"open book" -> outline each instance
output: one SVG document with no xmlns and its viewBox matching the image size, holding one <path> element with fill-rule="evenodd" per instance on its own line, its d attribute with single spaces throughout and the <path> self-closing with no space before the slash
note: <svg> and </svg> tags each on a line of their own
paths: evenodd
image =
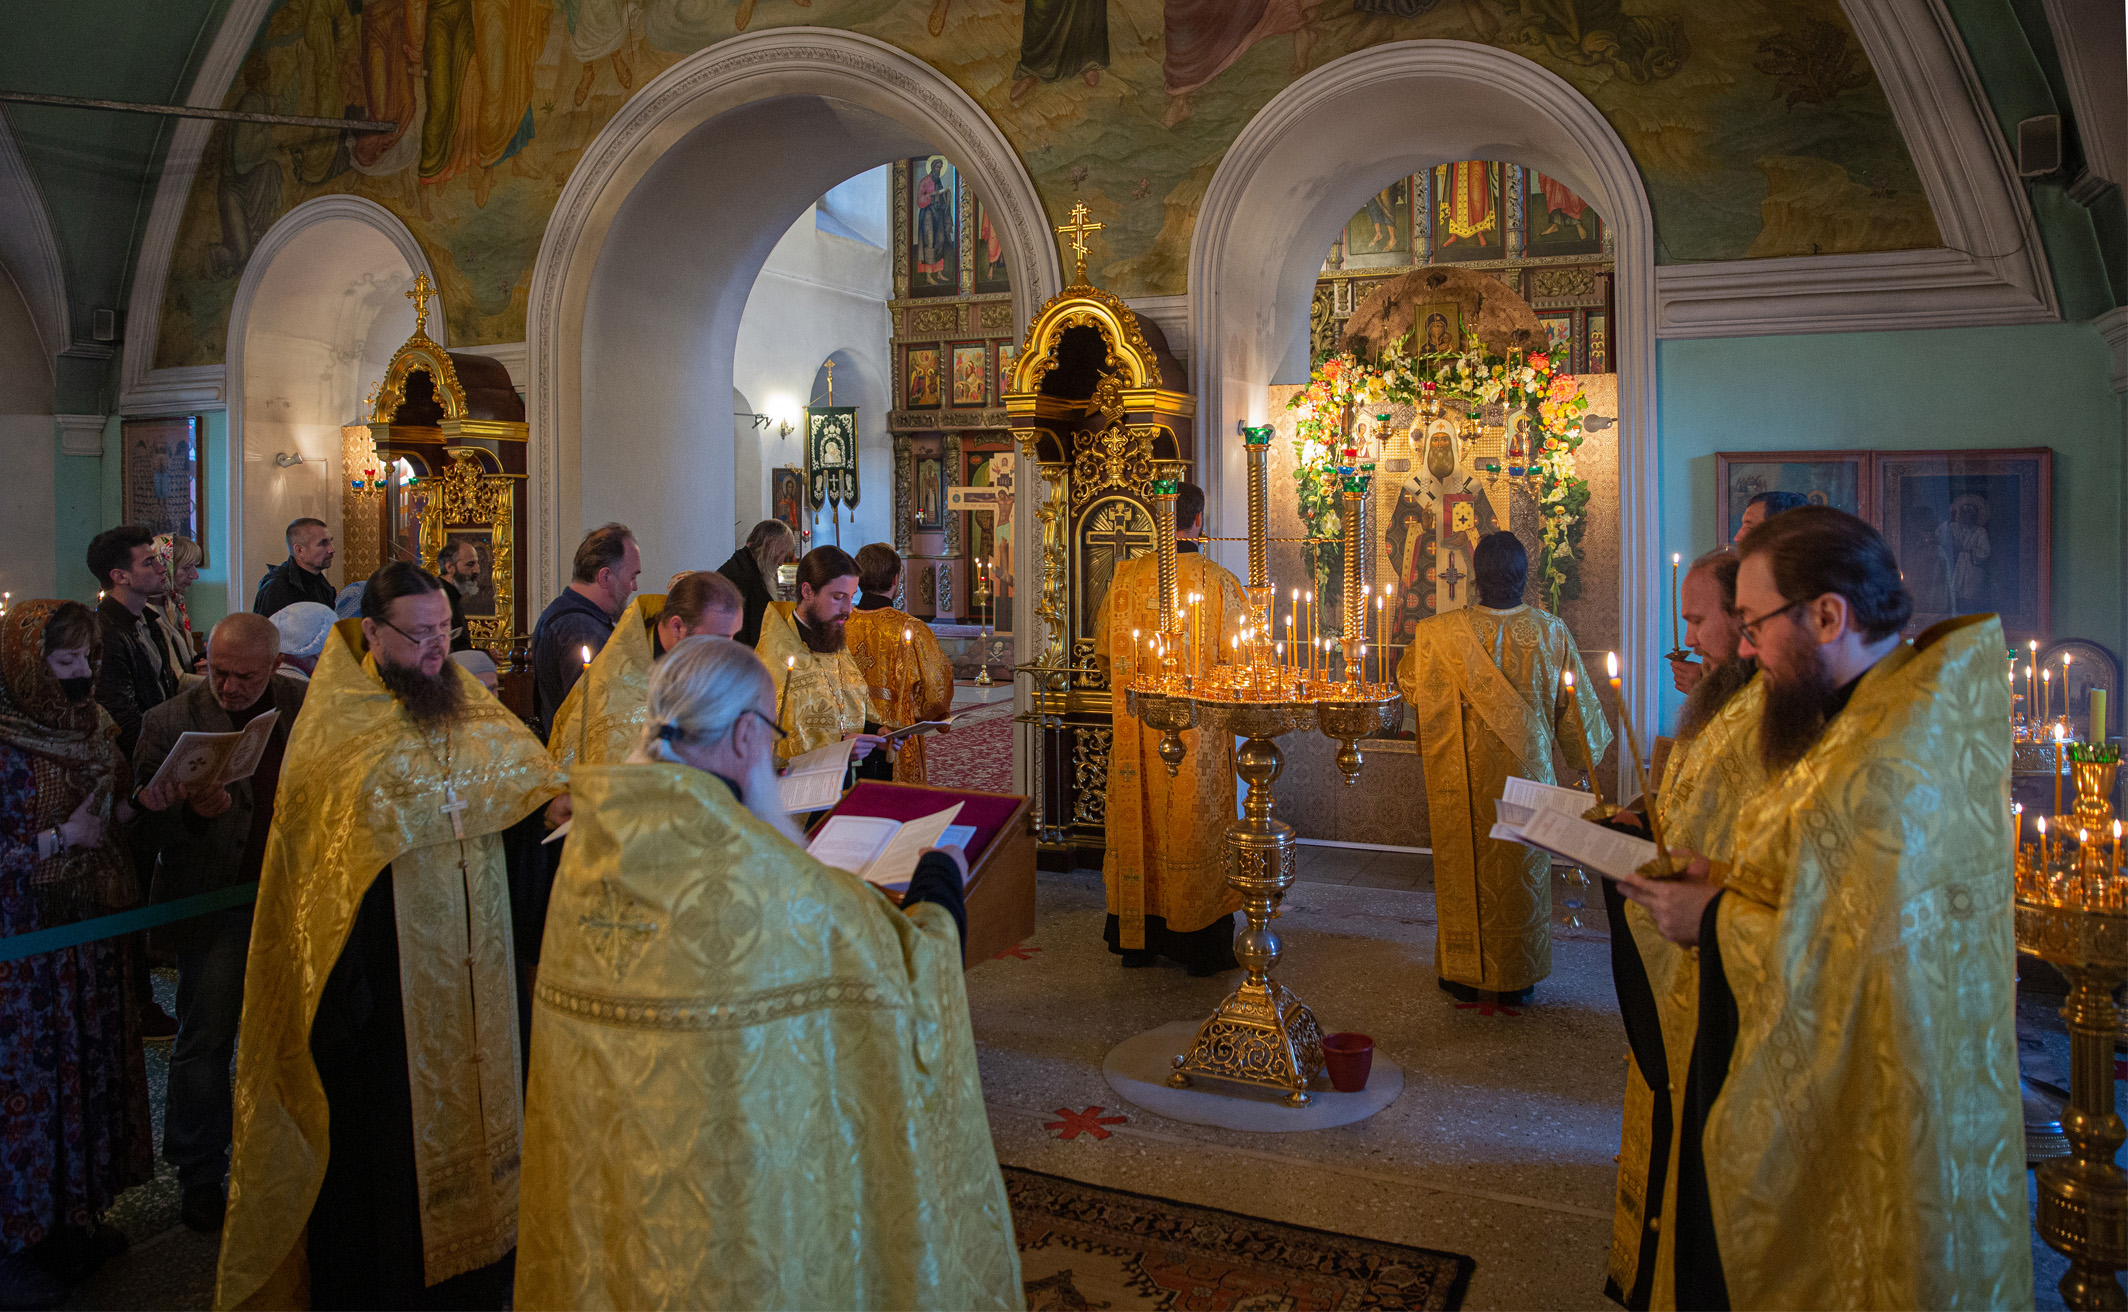
<svg viewBox="0 0 2128 1312">
<path fill-rule="evenodd" d="M 1488 833 L 1491 838 L 1532 846 L 1610 878 L 1635 874 L 1640 866 L 1655 859 L 1657 851 L 1655 843 L 1581 819 L 1580 811 L 1553 804 L 1528 805 L 1503 799 L 1495 805 L 1500 817 Z M 1508 791 L 1513 793 L 1515 784 L 1530 782 L 1511 778 Z M 1550 786 L 1531 783 L 1532 788 L 1545 789 Z M 1554 793 L 1572 793 L 1564 789 L 1549 789 Z"/>
<path fill-rule="evenodd" d="M 883 817 L 835 815 L 830 817 L 813 837 L 807 851 L 823 863 L 855 874 L 873 884 L 896 890 L 907 888 L 922 851 L 933 846 L 965 846 L 975 835 L 975 827 L 953 824 L 963 806 L 959 803 L 923 818 L 903 822 Z"/>
<path fill-rule="evenodd" d="M 793 757 L 780 781 L 781 798 L 785 811 L 795 813 L 819 811 L 832 808 L 841 797 L 854 745 L 853 741 L 841 740 Z"/>
<path fill-rule="evenodd" d="M 191 731 L 183 732 L 150 782 L 151 787 L 174 779 L 189 794 L 248 778 L 256 769 L 278 717 L 278 710 L 269 710 L 251 719 L 242 730 L 222 733 Z"/>
<path fill-rule="evenodd" d="M 950 715 L 943 719 L 926 720 L 905 726 L 895 727 L 882 726 L 882 734 L 889 744 L 898 744 L 908 738 L 922 734 L 952 727 L 975 712 L 990 709 L 985 706 L 971 708 L 956 715 Z"/>
</svg>

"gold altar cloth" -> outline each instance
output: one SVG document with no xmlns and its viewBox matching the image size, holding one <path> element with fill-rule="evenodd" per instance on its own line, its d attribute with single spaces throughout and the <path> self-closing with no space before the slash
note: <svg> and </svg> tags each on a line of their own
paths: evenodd
<svg viewBox="0 0 2128 1312">
<path fill-rule="evenodd" d="M 984 1111 L 954 922 L 941 906 L 919 902 L 905 914 L 857 877 L 821 865 L 750 815 L 718 777 L 681 765 L 587 767 L 574 782 L 574 828 L 552 896 L 534 1005 L 516 1301 L 520 1308 L 1020 1308 L 1023 1300 L 1012 1222 Z"/>
<path fill-rule="evenodd" d="M 869 710 L 865 679 L 847 643 L 835 654 L 816 653 L 806 646 L 796 627 L 794 602 L 772 602 L 763 615 L 761 634 L 755 649 L 772 676 L 781 726 L 788 732 L 775 749 L 779 760 L 785 760 L 863 730 Z M 795 657 L 795 666 L 785 663 Z"/>
<path fill-rule="evenodd" d="M 640 594 L 633 600 L 588 669 L 577 680 L 557 710 L 549 734 L 549 752 L 564 771 L 577 764 L 580 746 L 586 765 L 623 762 L 639 742 L 646 716 L 648 685 L 655 659 L 653 632 L 664 610 L 665 594 Z"/>
<path fill-rule="evenodd" d="M 1160 733 L 1150 732 L 1125 707 L 1125 691 L 1149 659 L 1144 643 L 1159 630 L 1158 562 L 1151 553 L 1118 564 L 1097 619 L 1094 655 L 1110 676 L 1114 728 L 1108 763 L 1103 870 L 1109 913 L 1117 916 L 1120 949 L 1143 950 L 1146 915 L 1162 916 L 1171 932 L 1194 932 L 1240 909 L 1241 895 L 1226 883 L 1230 852 L 1226 839 L 1236 819 L 1236 779 L 1231 738 L 1190 728 L 1180 734 L 1188 752 L 1174 778 L 1156 752 Z M 1202 618 L 1189 621 L 1201 632 L 1208 657 L 1225 646 L 1228 631 L 1248 614 L 1237 578 L 1197 551 L 1176 556 L 1176 588 L 1180 596 L 1202 595 Z M 1141 631 L 1134 647 L 1131 630 Z"/>
<path fill-rule="evenodd" d="M 1649 1306 L 1653 1309 L 1675 1308 L 1675 1207 L 1677 1192 L 1677 1127 L 1682 1125 L 1684 1096 L 1698 1023 L 1698 953 L 1663 939 L 1645 908 L 1629 899 L 1623 909 L 1655 1001 L 1669 1083 L 1660 1093 L 1648 1087 L 1636 1062 L 1629 1064 L 1609 1274 L 1619 1290 L 1632 1290 L 1637 1279 L 1647 1221 L 1645 1206 L 1654 1146 L 1654 1098 L 1669 1102 L 1671 1135 L 1659 1157 L 1665 1164 Z M 1764 682 L 1755 677 L 1729 699 L 1697 735 L 1674 745 L 1659 788 L 1665 841 L 1671 846 L 1691 848 L 1725 865 L 1735 860 L 1737 819 L 1765 785 L 1756 732 L 1764 704 Z"/>
<path fill-rule="evenodd" d="M 217 1283 L 216 1306 L 300 1307 L 307 1303 L 306 1225 L 330 1156 L 328 1107 L 308 1042 L 319 999 L 372 881 L 392 866 L 427 1281 L 431 1284 L 500 1259 L 515 1242 L 521 1111 L 511 926 L 501 832 L 563 790 L 550 758 L 526 726 L 453 661 L 445 664 L 466 690 L 466 709 L 450 726 L 450 776 L 464 805 L 462 846 L 446 811 L 443 735 L 423 736 L 379 681 L 356 619 L 335 625 L 288 740 L 254 916 L 237 1061 L 232 1174 Z"/>
<path fill-rule="evenodd" d="M 853 611 L 846 626 L 846 643 L 866 682 L 870 720 L 884 726 L 898 727 L 946 716 L 951 710 L 954 686 L 951 669 L 929 625 L 896 608 Z M 908 738 L 894 753 L 894 780 L 905 783 L 926 783 L 923 734 Z"/>
<path fill-rule="evenodd" d="M 1705 1125 L 1707 1180 L 1728 1294 L 1736 1308 L 2029 1308 L 2033 1294 L 2014 1007 L 2009 711 L 2000 620 L 1984 614 L 1943 622 L 1876 664 L 1816 745 L 1764 791 L 1738 824 L 1735 861 L 1717 911 L 1719 950 L 1738 1010 L 1738 1034 L 1726 1081 Z"/>
<path fill-rule="evenodd" d="M 1398 683 L 1417 714 L 1419 744 L 1425 773 L 1437 903 L 1437 967 L 1442 978 L 1487 990 L 1516 991 L 1540 981 L 1551 973 L 1550 857 L 1539 850 L 1489 838 L 1494 804 L 1510 775 L 1553 784 L 1555 746 L 1563 746 L 1571 768 L 1601 759 L 1611 740 L 1610 728 L 1566 626 L 1556 616 L 1526 605 L 1500 611 L 1476 605 L 1420 620 L 1397 668 Z M 1570 697 L 1560 677 L 1567 669 L 1575 673 L 1576 688 Z"/>
</svg>

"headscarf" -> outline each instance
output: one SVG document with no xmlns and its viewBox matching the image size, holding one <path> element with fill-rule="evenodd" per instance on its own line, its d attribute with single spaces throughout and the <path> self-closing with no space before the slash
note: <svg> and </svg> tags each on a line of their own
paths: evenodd
<svg viewBox="0 0 2128 1312">
<path fill-rule="evenodd" d="M 344 586 L 336 595 L 334 609 L 339 619 L 357 618 L 360 613 L 361 600 L 366 589 L 366 581 L 358 581 Z"/>
<path fill-rule="evenodd" d="M 50 670 L 44 649 L 45 629 L 64 601 L 39 599 L 19 603 L 0 617 L 0 741 L 30 756 L 35 778 L 33 833 L 65 823 L 87 796 L 92 812 L 114 826 L 103 845 L 74 849 L 36 866 L 30 879 L 47 922 L 71 919 L 125 906 L 137 895 L 129 860 L 115 830 L 115 801 L 131 789 L 131 771 L 116 743 L 118 728 L 109 715 L 94 700 L 72 704 Z M 101 656 L 92 646 L 92 664 Z"/>
<path fill-rule="evenodd" d="M 174 615 L 178 631 L 190 634 L 190 623 L 183 590 L 178 587 L 177 537 L 170 533 L 163 533 L 154 537 L 151 543 L 151 558 L 162 568 L 166 582 L 163 611 L 167 615 Z"/>
<path fill-rule="evenodd" d="M 280 650 L 282 655 L 315 658 L 321 654 L 331 631 L 338 618 L 334 609 L 315 602 L 295 602 L 278 611 L 270 619 L 280 634 Z"/>
</svg>

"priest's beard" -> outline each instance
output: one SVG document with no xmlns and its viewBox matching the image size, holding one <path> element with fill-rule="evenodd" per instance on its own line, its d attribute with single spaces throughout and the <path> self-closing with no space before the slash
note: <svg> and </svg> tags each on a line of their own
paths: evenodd
<svg viewBox="0 0 2128 1312">
<path fill-rule="evenodd" d="M 1694 737 L 1705 728 L 1735 694 L 1743 688 L 1758 671 L 1758 662 L 1752 658 L 1733 658 L 1729 660 L 1710 663 L 1700 681 L 1688 695 L 1681 711 L 1676 736 L 1681 741 Z"/>
<path fill-rule="evenodd" d="M 448 661 L 434 676 L 423 673 L 418 666 L 403 666 L 379 660 L 378 665 L 379 676 L 385 687 L 402 705 L 418 726 L 424 727 L 453 718 L 464 708 L 464 691 Z"/>
<path fill-rule="evenodd" d="M 816 622 L 801 613 L 798 617 L 799 634 L 809 650 L 817 654 L 833 654 L 842 650 L 845 644 L 845 622 L 840 620 Z"/>
<path fill-rule="evenodd" d="M 1797 761 L 1820 739 L 1827 723 L 1827 708 L 1834 689 L 1819 649 L 1787 624 L 1780 642 L 1794 646 L 1782 652 L 1784 669 L 1777 671 L 1771 663 L 1760 667 L 1766 679 L 1766 699 L 1760 727 L 1761 760 L 1769 774 L 1779 774 Z"/>
<path fill-rule="evenodd" d="M 804 847 L 808 841 L 804 833 L 783 806 L 779 777 L 775 769 L 773 754 L 764 754 L 754 765 L 747 778 L 741 782 L 742 802 L 757 818 L 800 847 Z"/>
</svg>

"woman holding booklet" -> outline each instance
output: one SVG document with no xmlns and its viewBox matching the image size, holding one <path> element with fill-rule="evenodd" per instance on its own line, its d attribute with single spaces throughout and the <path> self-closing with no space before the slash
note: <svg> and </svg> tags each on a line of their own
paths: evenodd
<svg viewBox="0 0 2128 1312">
<path fill-rule="evenodd" d="M 983 1108 L 961 971 L 963 857 L 956 848 L 925 850 L 899 910 L 881 891 L 808 855 L 784 807 L 774 767 L 777 730 L 772 680 L 754 654 L 735 644 L 694 637 L 679 644 L 652 676 L 643 743 L 627 764 L 583 768 L 574 782 L 574 827 L 554 890 L 535 995 L 524 1138 L 516 1301 L 530 1307 L 648 1306 L 1003 1307 L 1023 1300 L 1010 1217 Z M 835 1253 L 834 1260 L 789 1261 L 792 1252 Z"/>
</svg>

